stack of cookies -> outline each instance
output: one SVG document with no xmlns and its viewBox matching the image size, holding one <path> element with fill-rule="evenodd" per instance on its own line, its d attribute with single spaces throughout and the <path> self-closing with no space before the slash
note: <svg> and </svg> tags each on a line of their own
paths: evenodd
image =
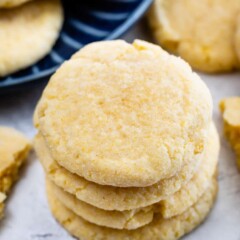
<svg viewBox="0 0 240 240">
<path fill-rule="evenodd" d="M 63 10 L 60 0 L 0 0 L 0 68 L 0 78 L 23 69 L 35 63 L 48 54 L 58 37 L 63 21 Z"/>
<path fill-rule="evenodd" d="M 137 39 L 131 45 L 121 40 L 91 43 L 78 52 L 68 61 L 63 64 L 52 77 L 41 98 L 35 112 L 34 120 L 38 133 L 35 139 L 35 148 L 46 173 L 47 194 L 51 210 L 56 219 L 75 237 L 88 240 L 129 239 L 157 240 L 162 239 L 177 239 L 189 232 L 203 221 L 208 214 L 214 202 L 217 191 L 216 171 L 219 146 L 218 134 L 212 121 L 212 99 L 206 86 L 184 61 L 169 54 L 157 46 Z"/>
</svg>

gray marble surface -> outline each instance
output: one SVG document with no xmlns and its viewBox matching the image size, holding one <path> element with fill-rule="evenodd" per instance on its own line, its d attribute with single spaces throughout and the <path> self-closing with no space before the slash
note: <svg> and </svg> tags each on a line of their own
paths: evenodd
<svg viewBox="0 0 240 240">
<path fill-rule="evenodd" d="M 207 220 L 196 230 L 183 239 L 188 240 L 204 240 L 208 239 L 215 240 L 240 240 L 240 175 L 237 171 L 235 163 L 235 157 L 222 135 L 222 121 L 218 109 L 218 103 L 223 97 L 240 95 L 240 73 L 231 73 L 233 74 L 211 75 L 200 74 L 210 89 L 214 100 L 214 119 L 221 137 L 220 169 L 219 182 L 220 188 L 218 198 L 214 208 Z M 7 202 L 6 217 L 0 224 L 0 240 L 68 240 L 73 239 L 65 230 L 60 227 L 50 214 L 47 204 L 44 187 L 44 176 L 43 171 L 34 153 L 32 153 L 27 164 L 23 170 L 20 180 L 14 188 Z M 23 132 L 31 138 L 34 136 L 35 132 L 32 122 L 32 116 L 36 103 L 39 98 L 44 87 L 44 83 L 35 88 L 30 89 L 23 92 L 0 97 L 0 125 L 5 125 L 14 127 Z M 144 23 L 140 23 L 127 34 L 123 37 L 130 41 L 135 38 L 150 40 L 146 31 L 146 27 Z"/>
</svg>

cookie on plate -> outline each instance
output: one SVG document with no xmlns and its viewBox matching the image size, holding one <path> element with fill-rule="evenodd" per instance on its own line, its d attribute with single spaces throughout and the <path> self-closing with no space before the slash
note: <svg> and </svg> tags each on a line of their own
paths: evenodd
<svg viewBox="0 0 240 240">
<path fill-rule="evenodd" d="M 188 161 L 193 159 L 203 152 L 212 113 L 212 100 L 208 88 L 184 61 L 169 54 L 157 46 L 137 39 L 132 45 L 121 40 L 91 43 L 82 49 L 68 61 L 64 63 L 52 77 L 42 96 L 37 109 L 37 119 L 36 126 L 44 138 L 54 160 L 69 171 L 97 184 L 121 187 L 144 187 L 152 185 L 163 179 L 174 176 Z"/>
<path fill-rule="evenodd" d="M 221 111 L 223 115 L 224 127 L 224 131 L 225 135 L 232 147 L 236 153 L 237 157 L 237 163 L 239 170 L 240 168 L 240 97 L 230 97 L 232 98 L 227 98 L 222 100 L 219 105 Z"/>
<path fill-rule="evenodd" d="M 155 0 L 149 14 L 149 20 L 154 36 L 161 46 L 174 53 L 179 55 L 188 62 L 195 69 L 207 72 L 220 72 L 229 71 L 240 67 L 240 62 L 237 56 L 234 45 L 234 40 L 236 32 L 236 21 L 240 8 L 239 0 L 231 0 L 227 1 L 223 0 L 203 0 L 199 1 L 191 0 Z"/>
<path fill-rule="evenodd" d="M 0 62 L 0 77 L 2 77 L 27 67 L 35 63 L 47 54 L 51 49 L 58 37 L 63 21 L 63 12 L 60 0 L 35 0 L 16 8 L 10 9 L 0 9 Z"/>
<path fill-rule="evenodd" d="M 10 8 L 18 6 L 23 4 L 31 0 L 0 0 L 0 8 Z"/>
<path fill-rule="evenodd" d="M 12 128 L 4 127 L 0 127 L 0 157 L 1 155 L 0 162 L 0 203 L 1 213 L 3 210 L 3 203 L 6 197 L 13 184 L 18 178 L 18 173 L 20 168 L 24 162 L 29 152 L 31 145 L 28 139 L 20 133 Z"/>
<path fill-rule="evenodd" d="M 112 240 L 110 239 L 119 240 L 126 240 L 131 239 L 144 240 L 148 239 L 155 240 L 173 240 L 178 239 L 191 231 L 199 225 L 207 216 L 215 200 L 217 189 L 217 183 L 215 179 L 213 179 L 208 189 L 196 203 L 182 214 L 169 219 L 162 219 L 159 214 L 155 214 L 154 219 L 150 224 L 135 230 L 118 230 L 105 227 L 101 227 L 86 221 L 64 206 L 54 195 L 51 191 L 47 191 L 49 204 L 53 215 L 68 232 L 79 239 L 84 239 L 93 240 L 97 239 Z"/>
</svg>

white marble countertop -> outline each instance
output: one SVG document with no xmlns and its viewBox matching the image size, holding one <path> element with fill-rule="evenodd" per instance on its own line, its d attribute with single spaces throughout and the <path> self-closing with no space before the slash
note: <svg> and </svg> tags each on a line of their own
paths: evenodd
<svg viewBox="0 0 240 240">
<path fill-rule="evenodd" d="M 240 95 L 240 73 L 231 73 L 233 74 L 213 75 L 208 75 L 200 74 L 210 89 L 214 100 L 214 119 L 221 137 L 220 169 L 219 182 L 220 188 L 218 198 L 215 207 L 206 221 L 195 231 L 183 239 L 188 240 L 204 240 L 208 239 L 215 240 L 240 240 L 240 173 L 237 172 L 234 155 L 229 146 L 222 135 L 222 124 L 221 117 L 218 110 L 218 103 L 223 97 Z M 28 163 L 23 170 L 21 178 L 12 191 L 7 202 L 6 213 L 6 218 L 0 224 L 0 240 L 69 240 L 73 239 L 54 219 L 51 215 L 46 201 L 44 185 L 44 176 L 43 171 L 33 152 L 30 157 Z M 24 92 L 0 97 L 0 125 L 6 125 L 14 127 L 32 138 L 35 132 L 32 122 L 32 116 L 36 103 L 39 98 L 44 87 L 43 84 L 35 88 L 24 91 Z M 144 23 L 140 23 L 127 34 L 123 37 L 131 42 L 133 38 L 137 38 L 149 40 Z"/>
</svg>

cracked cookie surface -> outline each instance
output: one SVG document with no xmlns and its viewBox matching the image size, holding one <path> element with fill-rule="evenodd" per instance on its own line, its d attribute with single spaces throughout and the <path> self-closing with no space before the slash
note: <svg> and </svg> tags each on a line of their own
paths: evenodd
<svg viewBox="0 0 240 240">
<path fill-rule="evenodd" d="M 44 138 L 54 160 L 69 171 L 99 184 L 121 187 L 144 187 L 149 186 L 163 179 L 171 177 L 177 173 L 187 162 L 202 153 L 207 135 L 207 131 L 211 120 L 212 108 L 212 101 L 209 91 L 206 86 L 184 61 L 169 54 L 157 46 L 137 39 L 132 45 L 121 40 L 94 43 L 86 46 L 60 67 L 58 71 L 54 74 L 44 92 L 36 110 L 35 124 Z"/>
</svg>

